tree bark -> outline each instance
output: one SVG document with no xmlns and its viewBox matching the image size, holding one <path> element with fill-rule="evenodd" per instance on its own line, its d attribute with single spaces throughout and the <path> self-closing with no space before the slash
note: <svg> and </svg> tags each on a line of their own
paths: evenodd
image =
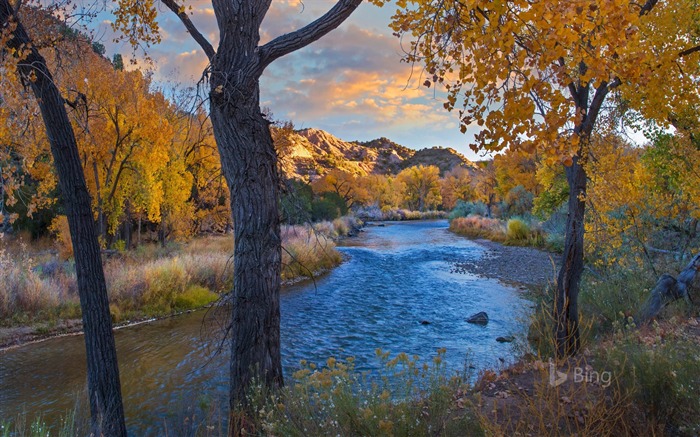
<svg viewBox="0 0 700 437">
<path fill-rule="evenodd" d="M 587 180 L 585 171 L 580 162 L 580 156 L 574 156 L 572 165 L 566 168 L 566 175 L 569 187 L 568 213 L 562 265 L 559 272 L 554 304 L 555 334 L 557 357 L 563 357 L 575 354 L 578 350 L 580 345 L 578 309 L 577 305 L 580 281 L 583 269 L 584 228 L 585 196 Z"/>
<path fill-rule="evenodd" d="M 279 298 L 281 263 L 281 248 L 279 206 L 279 177 L 277 173 L 277 159 L 267 120 L 261 114 L 259 96 L 259 80 L 266 67 L 278 58 L 309 45 L 340 25 L 358 7 L 362 0 L 340 0 L 323 15 L 305 26 L 278 37 L 260 46 L 260 27 L 272 2 L 265 0 L 211 0 L 220 35 L 217 51 L 173 0 L 162 0 L 163 4 L 176 14 L 195 41 L 200 45 L 210 62 L 209 72 L 211 117 L 224 175 L 231 193 L 232 218 L 234 222 L 234 278 L 231 325 L 230 405 L 233 409 L 246 404 L 245 396 L 251 381 L 257 377 L 268 389 L 283 385 L 281 364 Z"/>
<path fill-rule="evenodd" d="M 87 356 L 87 378 L 92 430 L 93 435 L 118 436 L 126 435 L 116 351 L 109 309 L 106 286 L 90 198 L 79 157 L 76 140 L 62 98 L 43 57 L 32 45 L 26 30 L 16 16 L 8 0 L 0 0 L 0 25 L 6 30 L 12 21 L 17 25 L 11 32 L 11 38 L 7 42 L 7 48 L 24 51 L 27 57 L 18 61 L 18 71 L 30 86 L 38 102 L 45 126 L 58 176 L 59 188 L 65 204 L 75 257 L 78 288 L 82 312 L 84 334 Z"/>
<path fill-rule="evenodd" d="M 235 240 L 234 276 L 231 323 L 232 327 L 230 403 L 232 410 L 246 405 L 246 392 L 252 379 L 258 379 L 267 387 L 280 387 L 283 383 L 280 349 L 280 313 L 279 302 L 281 259 L 280 221 L 278 208 L 279 196 L 279 177 L 277 171 L 277 159 L 268 123 L 260 113 L 258 84 L 256 79 L 251 86 L 242 86 L 236 90 L 237 100 L 212 99 L 211 118 L 222 162 L 222 169 L 230 188 Z"/>
</svg>

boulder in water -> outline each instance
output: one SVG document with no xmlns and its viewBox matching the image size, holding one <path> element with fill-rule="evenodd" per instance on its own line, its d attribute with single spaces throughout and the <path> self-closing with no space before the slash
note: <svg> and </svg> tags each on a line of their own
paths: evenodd
<svg viewBox="0 0 700 437">
<path fill-rule="evenodd" d="M 481 325 L 487 325 L 489 320 L 487 313 L 482 311 L 474 314 L 467 319 L 466 321 L 469 323 Z"/>
<path fill-rule="evenodd" d="M 496 338 L 496 341 L 502 343 L 510 343 L 514 341 L 515 337 L 513 336 L 500 336 Z"/>
</svg>

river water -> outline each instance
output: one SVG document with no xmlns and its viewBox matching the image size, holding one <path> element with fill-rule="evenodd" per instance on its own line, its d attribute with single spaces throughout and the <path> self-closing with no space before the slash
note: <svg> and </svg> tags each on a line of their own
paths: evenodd
<svg viewBox="0 0 700 437">
<path fill-rule="evenodd" d="M 329 357 L 355 357 L 357 370 L 373 372 L 380 364 L 374 352 L 377 348 L 394 353 L 403 352 L 430 360 L 439 348 L 446 348 L 444 360 L 449 369 L 459 371 L 470 365 L 475 371 L 513 360 L 515 352 L 511 344 L 495 342 L 495 337 L 523 333 L 523 318 L 529 306 L 517 291 L 494 280 L 452 271 L 455 263 L 483 255 L 483 249 L 476 244 L 448 232 L 446 220 L 415 222 L 394 222 L 381 226 L 368 226 L 360 236 L 346 240 L 340 249 L 346 256 L 346 262 L 313 283 L 305 283 L 283 290 L 281 298 L 281 327 L 283 364 L 287 377 L 298 367 L 301 359 L 322 364 Z M 211 324 L 202 324 L 205 311 L 117 330 L 116 337 L 128 428 L 134 435 L 156 435 L 162 432 L 165 423 L 181 420 L 180 415 L 203 409 L 226 398 L 228 361 L 227 351 L 215 355 L 217 337 L 211 333 Z M 0 422 L 26 411 L 30 417 L 41 412 L 47 421 L 52 421 L 77 405 L 84 405 L 85 373 L 84 343 L 81 335 L 53 339 L 0 353 Z M 486 311 L 491 319 L 487 326 L 469 325 L 465 319 L 477 311 Z"/>
</svg>

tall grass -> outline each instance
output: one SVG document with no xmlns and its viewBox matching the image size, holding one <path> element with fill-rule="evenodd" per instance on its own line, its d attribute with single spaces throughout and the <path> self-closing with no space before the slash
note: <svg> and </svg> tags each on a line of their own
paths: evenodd
<svg viewBox="0 0 700 437">
<path fill-rule="evenodd" d="M 45 267 L 54 267 L 50 269 L 36 268 L 34 261 L 27 251 L 19 252 L 12 258 L 5 249 L 0 249 L 0 304 L 0 324 L 24 323 L 34 317 L 39 318 L 50 318 L 60 314 L 62 310 L 77 305 L 77 289 L 73 273 L 59 267 L 58 263 L 46 264 Z M 51 270 L 47 275 L 42 270 Z"/>
<path fill-rule="evenodd" d="M 210 236 L 195 239 L 186 244 L 147 245 L 108 257 L 104 264 L 112 317 L 117 322 L 147 317 L 165 315 L 175 312 L 205 306 L 232 289 L 233 254 L 233 238 L 229 236 Z M 42 261 L 32 258 L 26 246 L 10 255 L 5 249 L 0 251 L 0 325 L 20 325 L 66 318 L 80 318 L 80 310 L 73 262 L 54 259 Z M 314 275 L 338 265 L 342 260 L 331 239 L 348 234 L 360 226 L 354 218 L 343 218 L 319 226 L 327 230 L 320 232 L 308 226 L 287 227 L 283 231 L 283 280 L 289 281 Z"/>
<path fill-rule="evenodd" d="M 282 256 L 282 281 L 292 282 L 307 277 L 312 277 L 338 265 L 342 259 L 332 239 L 331 235 L 338 235 L 336 230 L 330 222 L 323 222 L 312 227 L 299 225 L 285 226 L 282 230 L 283 249 Z"/>
</svg>

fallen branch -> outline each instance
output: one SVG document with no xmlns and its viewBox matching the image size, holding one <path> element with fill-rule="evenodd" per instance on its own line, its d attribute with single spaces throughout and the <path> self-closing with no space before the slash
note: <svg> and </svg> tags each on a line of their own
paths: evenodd
<svg viewBox="0 0 700 437">
<path fill-rule="evenodd" d="M 656 317 L 663 308 L 672 302 L 682 298 L 686 300 L 688 303 L 692 303 L 688 291 L 694 281 L 697 271 L 700 270 L 700 253 L 693 257 L 689 263 L 680 273 L 676 278 L 668 274 L 663 274 L 658 280 L 649 298 L 640 312 L 637 320 L 641 323 L 645 323 Z"/>
</svg>

